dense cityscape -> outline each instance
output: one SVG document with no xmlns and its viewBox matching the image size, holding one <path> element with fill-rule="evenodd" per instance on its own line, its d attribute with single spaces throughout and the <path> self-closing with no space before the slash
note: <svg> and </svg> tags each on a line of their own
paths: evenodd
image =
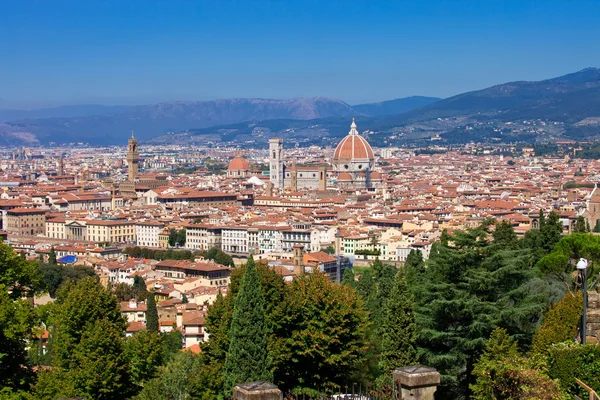
<svg viewBox="0 0 600 400">
<path fill-rule="evenodd" d="M 600 10 L 594 1 L 487 1 L 259 0 L 179 1 L 117 0 L 0 1 L 0 278 L 0 400 L 561 400 L 600 399 L 600 54 L 597 50 Z"/>
</svg>

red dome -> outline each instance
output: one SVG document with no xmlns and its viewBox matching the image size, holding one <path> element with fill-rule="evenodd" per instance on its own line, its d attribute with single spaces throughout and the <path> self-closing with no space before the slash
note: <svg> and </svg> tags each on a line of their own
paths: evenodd
<svg viewBox="0 0 600 400">
<path fill-rule="evenodd" d="M 334 153 L 334 161 L 344 160 L 365 159 L 374 160 L 374 154 L 372 149 L 368 142 L 363 137 L 359 135 L 356 129 L 356 125 L 353 120 L 350 132 L 338 145 Z"/>
<path fill-rule="evenodd" d="M 230 163 L 229 162 L 228 170 L 242 170 L 246 171 L 249 170 L 249 164 L 244 158 L 240 157 L 234 157 L 236 158 L 232 159 Z"/>
<path fill-rule="evenodd" d="M 371 181 L 372 180 L 382 180 L 382 174 L 380 172 L 376 171 L 375 171 L 370 174 Z"/>
<path fill-rule="evenodd" d="M 341 172 L 338 176 L 337 180 L 340 181 L 352 181 L 353 179 L 351 175 L 347 172 Z"/>
</svg>

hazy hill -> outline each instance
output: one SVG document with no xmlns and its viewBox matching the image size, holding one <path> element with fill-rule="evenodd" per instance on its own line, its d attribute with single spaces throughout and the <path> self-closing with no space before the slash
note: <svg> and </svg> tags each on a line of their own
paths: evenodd
<svg viewBox="0 0 600 400">
<path fill-rule="evenodd" d="M 121 105 L 112 106 L 100 105 L 67 105 L 57 107 L 26 110 L 18 109 L 0 109 L 0 122 L 4 122 L 25 119 L 47 118 L 66 117 L 76 117 L 96 115 L 102 115 L 106 114 L 111 115 L 123 112 L 134 107 Z"/>
<path fill-rule="evenodd" d="M 410 97 L 402 98 L 380 102 L 355 105 L 353 107 L 358 113 L 373 117 L 387 115 L 400 114 L 441 100 L 442 98 L 421 96 L 412 96 Z"/>
<path fill-rule="evenodd" d="M 310 119 L 333 116 L 352 116 L 357 113 L 347 104 L 340 100 L 317 97 L 286 100 L 258 99 L 229 99 L 198 102 L 180 101 L 133 107 L 123 112 L 112 115 L 99 115 L 75 117 L 24 119 L 10 122 L 0 126 L 0 136 L 10 131 L 29 132 L 34 134 L 41 143 L 51 143 L 87 142 L 93 144 L 111 144 L 124 143 L 134 129 L 137 137 L 143 140 L 172 131 L 257 120 L 264 120 L 285 118 L 290 119 Z"/>
</svg>

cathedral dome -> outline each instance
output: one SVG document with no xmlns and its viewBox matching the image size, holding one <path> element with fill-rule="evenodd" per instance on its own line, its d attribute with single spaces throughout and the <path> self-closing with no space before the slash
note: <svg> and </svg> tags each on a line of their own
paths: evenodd
<svg viewBox="0 0 600 400">
<path fill-rule="evenodd" d="M 358 134 L 354 120 L 353 120 L 349 134 L 339 143 L 334 153 L 333 159 L 334 163 L 342 161 L 350 161 L 359 160 L 370 161 L 374 160 L 374 154 L 372 149 L 368 142 L 363 137 Z"/>
<path fill-rule="evenodd" d="M 240 157 L 234 157 L 229 164 L 228 169 L 229 170 L 239 170 L 246 171 L 250 169 L 249 164 L 244 158 Z"/>
</svg>

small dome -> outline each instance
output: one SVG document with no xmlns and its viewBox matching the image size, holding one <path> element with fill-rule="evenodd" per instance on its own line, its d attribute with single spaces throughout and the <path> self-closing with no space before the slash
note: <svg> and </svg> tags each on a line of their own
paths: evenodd
<svg viewBox="0 0 600 400">
<path fill-rule="evenodd" d="M 352 181 L 353 179 L 349 172 L 343 172 L 339 174 L 337 178 L 338 181 Z"/>
<path fill-rule="evenodd" d="M 234 157 L 236 158 L 232 159 L 230 163 L 229 162 L 228 170 L 240 170 L 247 171 L 251 168 L 249 168 L 249 164 L 244 158 L 240 157 Z"/>
<path fill-rule="evenodd" d="M 368 142 L 362 137 L 358 133 L 354 119 L 349 134 L 339 143 L 334 153 L 334 161 L 347 160 L 374 160 L 374 154 L 372 149 Z"/>
<path fill-rule="evenodd" d="M 382 180 L 382 175 L 380 172 L 376 171 L 375 171 L 370 174 L 371 181 L 372 180 Z"/>
</svg>

